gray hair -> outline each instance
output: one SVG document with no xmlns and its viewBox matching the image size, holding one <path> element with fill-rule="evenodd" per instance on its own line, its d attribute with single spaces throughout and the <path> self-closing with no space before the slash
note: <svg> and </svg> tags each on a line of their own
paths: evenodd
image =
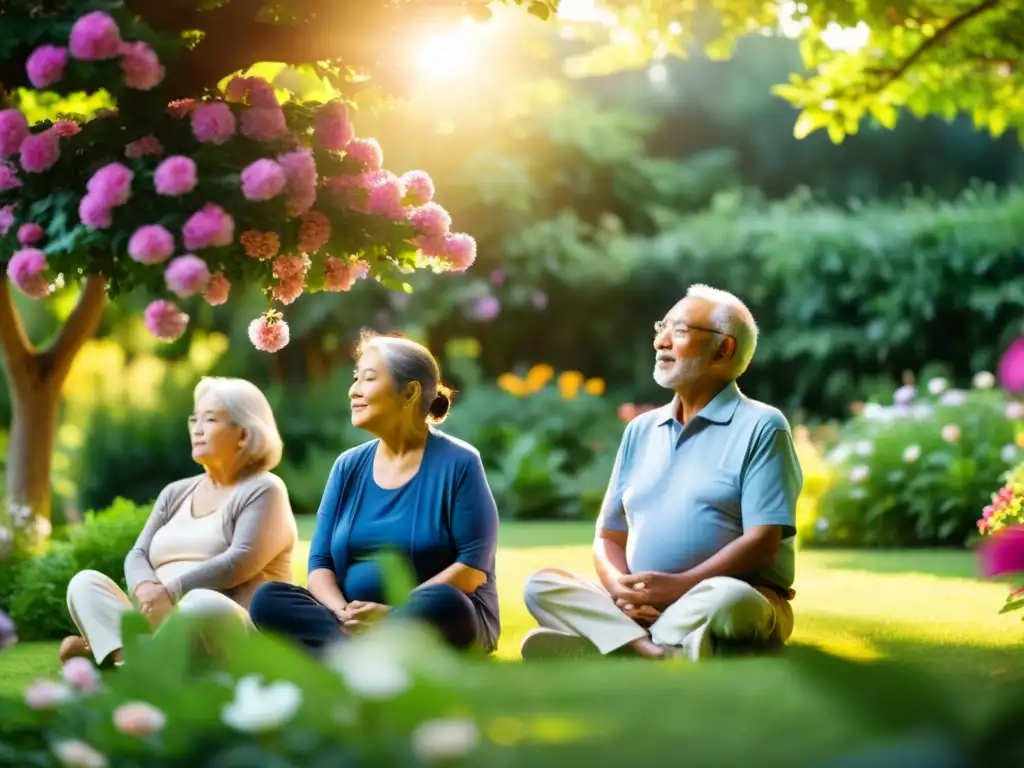
<svg viewBox="0 0 1024 768">
<path fill-rule="evenodd" d="M 278 429 L 273 411 L 264 393 L 255 385 L 245 379 L 220 377 L 203 377 L 194 389 L 194 402 L 209 394 L 218 400 L 234 423 L 244 429 L 245 437 L 241 447 L 239 462 L 240 466 L 254 472 L 270 471 L 280 463 L 283 453 L 283 442 Z"/>
<path fill-rule="evenodd" d="M 391 335 L 387 336 L 365 331 L 361 335 L 355 356 L 357 360 L 371 345 L 379 350 L 393 382 L 396 391 L 401 392 L 412 382 L 418 382 L 421 388 L 420 407 L 423 418 L 433 424 L 440 424 L 447 418 L 451 405 L 452 390 L 441 382 L 440 368 L 435 357 L 427 347 L 405 337 Z"/>
<path fill-rule="evenodd" d="M 723 334 L 731 336 L 735 339 L 735 349 L 731 369 L 732 379 L 736 380 L 745 373 L 754 356 L 758 340 L 759 330 L 754 318 L 747 306 L 734 294 L 702 284 L 693 284 L 688 289 L 685 297 L 702 299 L 714 305 L 710 319 L 713 328 Z"/>
</svg>

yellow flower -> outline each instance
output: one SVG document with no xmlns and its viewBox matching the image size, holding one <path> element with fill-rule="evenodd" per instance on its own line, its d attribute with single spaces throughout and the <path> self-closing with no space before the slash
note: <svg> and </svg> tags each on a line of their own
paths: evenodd
<svg viewBox="0 0 1024 768">
<path fill-rule="evenodd" d="M 576 397 L 580 387 L 584 380 L 583 374 L 577 371 L 568 371 L 561 374 L 558 379 L 557 383 L 561 396 L 565 399 L 572 399 Z"/>
<path fill-rule="evenodd" d="M 530 391 L 528 384 L 514 374 L 510 373 L 503 373 L 497 379 L 497 386 L 504 391 L 517 397 L 522 397 L 528 395 Z"/>
<path fill-rule="evenodd" d="M 605 382 L 602 378 L 596 377 L 585 381 L 583 385 L 584 390 L 587 394 L 600 397 L 604 394 L 606 386 Z"/>
<path fill-rule="evenodd" d="M 1016 443 L 1019 447 L 1024 448 L 1024 430 L 1016 435 Z"/>
<path fill-rule="evenodd" d="M 527 374 L 526 379 L 527 383 L 533 391 L 537 391 L 546 385 L 554 377 L 554 370 L 551 365 L 543 364 L 537 364 L 532 367 Z"/>
</svg>

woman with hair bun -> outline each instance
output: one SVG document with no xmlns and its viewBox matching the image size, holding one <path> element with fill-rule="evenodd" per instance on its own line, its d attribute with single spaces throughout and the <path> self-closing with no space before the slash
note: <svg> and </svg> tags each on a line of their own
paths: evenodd
<svg viewBox="0 0 1024 768">
<path fill-rule="evenodd" d="M 286 583 L 264 583 L 253 597 L 249 614 L 259 630 L 284 637 L 318 653 L 326 646 L 385 617 L 414 619 L 429 625 L 452 647 L 493 652 L 498 644 L 500 625 L 494 566 L 499 516 L 477 449 L 436 429 L 451 407 L 451 391 L 441 383 L 439 365 L 427 347 L 405 338 L 364 333 L 357 349 L 354 380 L 349 392 L 353 423 L 376 437 L 343 453 L 332 467 L 322 499 L 309 552 L 307 589 Z M 418 584 L 402 607 L 388 606 L 376 556 L 385 550 L 399 553 L 411 568 Z"/>
</svg>

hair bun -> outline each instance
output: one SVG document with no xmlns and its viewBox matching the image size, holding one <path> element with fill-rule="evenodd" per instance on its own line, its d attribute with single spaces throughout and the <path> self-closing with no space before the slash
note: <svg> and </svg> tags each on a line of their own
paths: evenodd
<svg viewBox="0 0 1024 768">
<path fill-rule="evenodd" d="M 449 413 L 451 405 L 450 391 L 439 391 L 431 403 L 428 412 L 431 421 L 437 423 L 443 420 Z"/>
</svg>

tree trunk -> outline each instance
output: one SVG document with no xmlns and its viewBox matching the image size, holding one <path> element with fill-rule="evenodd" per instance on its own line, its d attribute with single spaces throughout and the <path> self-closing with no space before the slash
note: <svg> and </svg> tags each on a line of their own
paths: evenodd
<svg viewBox="0 0 1024 768">
<path fill-rule="evenodd" d="M 37 349 L 28 338 L 13 302 L 5 273 L 0 272 L 0 355 L 13 408 L 13 417 L 6 470 L 7 504 L 10 508 L 29 507 L 33 516 L 49 520 L 51 511 L 50 476 L 60 394 L 74 358 L 95 331 L 101 316 L 106 294 L 106 279 L 100 276 L 90 276 L 83 285 L 78 302 L 52 344 L 43 350 Z"/>
</svg>

